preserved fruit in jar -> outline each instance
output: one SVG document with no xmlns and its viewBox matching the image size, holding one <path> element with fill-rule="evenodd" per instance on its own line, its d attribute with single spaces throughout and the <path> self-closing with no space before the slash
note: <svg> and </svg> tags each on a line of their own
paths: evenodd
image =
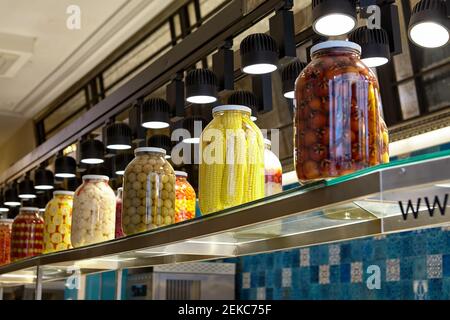
<svg viewBox="0 0 450 320">
<path fill-rule="evenodd" d="M 109 177 L 100 175 L 83 175 L 83 182 L 75 191 L 73 203 L 71 237 L 72 247 L 79 247 L 113 239 L 115 236 L 115 219 L 116 197 L 114 192 L 108 184 Z"/>
<path fill-rule="evenodd" d="M 243 106 L 226 105 L 213 108 L 213 119 L 203 131 L 200 138 L 200 151 L 201 159 L 199 167 L 199 203 L 202 214 L 207 214 L 259 199 L 264 197 L 264 145 L 262 133 L 250 118 L 251 109 Z"/>
<path fill-rule="evenodd" d="M 0 265 L 2 265 L 10 263 L 11 259 L 10 253 L 11 245 L 11 231 L 13 220 L 11 219 L 0 219 Z"/>
<path fill-rule="evenodd" d="M 44 214 L 44 253 L 49 253 L 62 250 L 71 249 L 71 232 L 72 216 L 73 198 L 74 192 L 57 190 L 53 192 L 53 197 L 46 206 Z"/>
<path fill-rule="evenodd" d="M 271 150 L 271 141 L 267 139 L 264 139 L 265 149 L 264 153 L 265 173 L 265 196 L 270 196 L 282 192 L 282 167 L 280 162 L 278 158 Z"/>
<path fill-rule="evenodd" d="M 43 251 L 43 238 L 44 222 L 42 218 L 39 214 L 39 209 L 32 207 L 21 207 L 19 213 L 14 220 L 12 227 L 11 242 L 11 261 L 16 261 L 24 258 L 31 257 L 41 254 Z"/>
<path fill-rule="evenodd" d="M 327 41 L 316 45 L 311 49 L 312 59 L 311 63 L 304 69 L 296 80 L 294 129 L 295 133 L 294 152 L 297 176 L 301 182 L 335 177 L 353 172 L 360 169 L 389 161 L 388 148 L 388 137 L 387 130 L 382 117 L 382 106 L 378 82 L 373 72 L 361 62 L 360 57 L 361 48 L 357 44 L 347 41 Z"/>
<path fill-rule="evenodd" d="M 175 202 L 175 222 L 179 222 L 194 218 L 195 217 L 196 201 L 196 196 L 194 188 L 191 186 L 187 180 L 187 173 L 182 171 L 175 171 L 176 178 L 175 193 L 176 197 Z"/>
<path fill-rule="evenodd" d="M 125 170 L 124 176 L 123 193 L 123 207 L 122 224 L 123 230 L 126 235 L 142 232 L 158 227 L 173 224 L 175 221 L 175 184 L 176 178 L 172 167 L 169 162 L 165 159 L 166 151 L 160 148 L 146 147 L 135 149 L 135 157 L 128 165 Z"/>
<path fill-rule="evenodd" d="M 123 203 L 122 199 L 123 193 L 123 188 L 121 187 L 117 189 L 116 204 L 116 219 L 115 234 L 115 238 L 120 238 L 124 236 L 123 230 L 122 227 L 122 209 Z"/>
</svg>

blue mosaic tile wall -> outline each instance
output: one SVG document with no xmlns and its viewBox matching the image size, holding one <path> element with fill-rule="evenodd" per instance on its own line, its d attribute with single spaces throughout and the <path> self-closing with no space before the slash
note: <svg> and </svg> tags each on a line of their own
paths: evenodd
<svg viewBox="0 0 450 320">
<path fill-rule="evenodd" d="M 411 299 L 423 300 L 450 299 L 450 228 L 434 228 L 355 240 L 286 251 L 250 256 L 226 260 L 237 263 L 237 297 L 243 300 L 253 299 L 264 300 L 294 299 L 323 300 L 335 299 L 354 300 L 378 299 L 383 300 Z M 375 287 L 379 279 L 379 290 Z M 370 268 L 377 269 L 375 273 Z"/>
</svg>

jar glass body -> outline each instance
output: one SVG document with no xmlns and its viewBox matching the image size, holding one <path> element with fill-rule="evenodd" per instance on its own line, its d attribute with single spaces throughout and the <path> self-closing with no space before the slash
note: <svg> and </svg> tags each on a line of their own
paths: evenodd
<svg viewBox="0 0 450 320">
<path fill-rule="evenodd" d="M 11 244 L 11 261 L 16 261 L 24 258 L 31 257 L 41 254 L 43 251 L 43 238 L 44 222 L 41 216 L 40 217 L 38 208 L 21 208 L 20 212 L 16 217 L 12 225 Z"/>
<path fill-rule="evenodd" d="M 177 175 L 176 178 L 175 193 L 176 197 L 175 204 L 175 222 L 179 222 L 194 218 L 195 217 L 196 197 L 195 191 L 193 187 L 189 183 L 186 177 Z"/>
<path fill-rule="evenodd" d="M 201 161 L 199 167 L 199 203 L 202 214 L 208 214 L 259 199 L 264 197 L 264 145 L 262 133 L 250 118 L 250 112 L 239 110 L 239 105 L 236 110 L 217 111 L 213 113 L 213 119 L 203 131 L 200 138 L 200 149 Z"/>
<path fill-rule="evenodd" d="M 13 220 L 11 219 L 0 219 L 0 265 L 2 265 L 10 263 L 11 255 L 11 232 Z"/>
<path fill-rule="evenodd" d="M 153 152 L 144 151 L 137 152 L 135 157 L 127 166 L 124 173 L 122 226 L 125 234 L 129 235 L 146 231 L 158 227 L 169 225 L 175 223 L 175 183 L 176 179 L 173 168 L 165 158 L 165 153 L 161 152 Z"/>
<path fill-rule="evenodd" d="M 371 166 L 389 161 L 388 148 L 388 136 L 386 126 L 382 117 L 382 106 L 378 82 L 373 72 L 361 62 L 358 51 L 347 48 L 330 48 L 317 51 L 313 56 L 311 62 L 301 73 L 297 79 L 295 89 L 294 144 L 295 148 L 294 153 L 297 176 L 301 182 L 331 178 L 350 173 Z"/>
<path fill-rule="evenodd" d="M 116 213 L 115 238 L 120 238 L 124 236 L 123 230 L 122 227 L 122 216 L 123 198 L 122 200 L 123 194 L 123 190 L 124 189 L 120 188 L 117 190 L 116 201 Z"/>
<path fill-rule="evenodd" d="M 108 177 L 98 176 L 84 176 L 82 184 L 76 189 L 73 201 L 71 237 L 72 247 L 78 247 L 93 244 L 114 239 L 115 233 L 115 216 L 116 198 L 114 192 L 108 183 Z"/>
<path fill-rule="evenodd" d="M 44 253 L 49 253 L 57 251 L 70 249 L 72 247 L 71 242 L 72 209 L 73 207 L 73 192 L 65 191 L 61 192 L 55 191 L 51 200 L 47 203 L 44 214 Z"/>
<path fill-rule="evenodd" d="M 265 196 L 273 195 L 279 193 L 283 191 L 282 186 L 282 167 L 280 162 L 277 156 L 271 151 L 269 146 L 266 144 L 264 153 L 265 171 Z"/>
</svg>

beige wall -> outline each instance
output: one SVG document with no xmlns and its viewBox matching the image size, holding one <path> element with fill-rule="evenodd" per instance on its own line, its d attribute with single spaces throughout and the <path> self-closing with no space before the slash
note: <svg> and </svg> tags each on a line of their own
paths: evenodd
<svg viewBox="0 0 450 320">
<path fill-rule="evenodd" d="M 32 151 L 36 146 L 34 128 L 34 124 L 32 120 L 28 120 L 25 124 L 18 128 L 8 140 L 0 146 L 0 173 L 1 173 L 11 166 L 13 163 L 19 160 L 26 155 Z"/>
</svg>

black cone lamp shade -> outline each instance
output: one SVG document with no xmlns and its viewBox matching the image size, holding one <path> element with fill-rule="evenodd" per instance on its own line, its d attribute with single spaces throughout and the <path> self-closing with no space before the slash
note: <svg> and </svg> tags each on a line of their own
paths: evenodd
<svg viewBox="0 0 450 320">
<path fill-rule="evenodd" d="M 127 124 L 123 123 L 113 123 L 107 127 L 106 132 L 106 136 L 107 148 L 113 150 L 126 150 L 132 147 L 131 139 L 132 141 L 132 135 L 131 128 Z"/>
<path fill-rule="evenodd" d="M 34 199 L 33 206 L 39 208 L 40 213 L 41 212 L 44 212 L 47 204 L 51 199 L 49 193 L 46 192 L 38 194 L 36 199 Z"/>
<path fill-rule="evenodd" d="M 206 121 L 203 117 L 197 116 L 190 116 L 192 117 L 185 118 L 183 121 L 183 128 L 189 131 L 190 135 L 189 137 L 185 137 L 183 140 L 184 143 L 193 144 L 198 144 L 199 142 L 200 135 L 206 123 Z"/>
<path fill-rule="evenodd" d="M 124 152 L 126 153 L 121 153 L 116 155 L 114 159 L 114 163 L 115 173 L 117 175 L 123 175 L 126 167 L 134 158 L 134 157 L 133 153 L 129 152 Z"/>
<path fill-rule="evenodd" d="M 20 203 L 20 199 L 18 196 L 17 189 L 17 185 L 14 183 L 13 185 L 5 190 L 4 197 L 4 204 L 10 207 L 20 206 L 21 202 Z"/>
<path fill-rule="evenodd" d="M 388 35 L 386 31 L 382 29 L 369 29 L 365 27 L 360 27 L 353 31 L 349 36 L 349 41 L 354 42 L 360 45 L 362 50 L 361 55 L 361 60 L 369 67 L 377 67 L 388 63 L 390 55 L 390 51 L 389 44 Z"/>
<path fill-rule="evenodd" d="M 265 74 L 273 72 L 277 69 L 278 61 L 278 47 L 276 42 L 270 35 L 262 33 L 255 33 L 257 34 L 252 34 L 243 39 L 240 45 L 241 67 L 243 72 L 249 74 Z"/>
<path fill-rule="evenodd" d="M 142 103 L 141 114 L 141 123 L 142 127 L 153 129 L 160 129 L 169 127 L 170 123 L 170 116 L 169 114 L 170 110 L 170 106 L 164 99 L 160 98 L 150 98 Z"/>
<path fill-rule="evenodd" d="M 243 90 L 237 90 L 239 91 L 235 91 L 228 97 L 227 102 L 230 105 L 240 105 L 248 107 L 252 110 L 251 117 L 252 122 L 257 120 L 258 104 L 258 100 L 257 98 L 252 92 Z"/>
<path fill-rule="evenodd" d="M 148 139 L 147 144 L 148 147 L 155 147 L 164 149 L 166 152 L 166 159 L 172 158 L 171 157 L 172 142 L 169 136 L 165 135 L 153 135 Z"/>
<path fill-rule="evenodd" d="M 300 74 L 302 70 L 306 67 L 306 63 L 302 62 L 298 59 L 296 59 L 291 62 L 287 64 L 283 67 L 281 72 L 282 80 L 283 94 L 285 98 L 291 99 L 295 99 L 295 82 L 297 78 Z"/>
<path fill-rule="evenodd" d="M 4 190 L 2 190 L 4 189 L 0 190 L 0 213 L 3 212 L 8 212 L 9 210 L 9 208 L 3 203 L 5 202 L 4 199 Z"/>
<path fill-rule="evenodd" d="M 357 15 L 356 10 L 356 0 L 312 0 L 313 29 L 316 33 L 323 36 L 337 36 L 349 33 L 351 31 L 355 28 Z"/>
<path fill-rule="evenodd" d="M 412 42 L 422 47 L 429 48 L 434 48 L 441 47 L 447 44 L 449 40 L 450 19 L 447 16 L 447 12 L 446 3 L 441 0 L 422 0 L 417 3 L 413 9 L 410 20 L 408 30 L 409 37 Z"/>
<path fill-rule="evenodd" d="M 54 177 L 53 172 L 44 168 L 40 168 L 35 171 L 34 179 L 35 183 L 34 189 L 39 190 L 50 190 L 54 188 Z"/>
<path fill-rule="evenodd" d="M 55 162 L 55 177 L 62 178 L 72 178 L 76 177 L 76 161 L 74 158 L 67 156 L 58 156 Z"/>
<path fill-rule="evenodd" d="M 28 175 L 27 175 L 24 180 L 19 183 L 19 198 L 24 199 L 32 199 L 36 198 L 35 190 L 34 188 L 34 184 L 32 180 L 31 181 Z"/>
<path fill-rule="evenodd" d="M 185 81 L 186 100 L 191 103 L 198 104 L 205 104 L 212 103 L 217 101 L 217 91 L 218 81 L 216 76 L 211 70 L 207 69 L 195 69 L 189 71 L 186 76 Z"/>
<path fill-rule="evenodd" d="M 88 139 L 84 141 L 81 144 L 80 148 L 81 162 L 87 164 L 99 164 L 104 162 L 104 154 L 105 150 L 104 145 L 101 141 L 94 139 Z"/>
</svg>

